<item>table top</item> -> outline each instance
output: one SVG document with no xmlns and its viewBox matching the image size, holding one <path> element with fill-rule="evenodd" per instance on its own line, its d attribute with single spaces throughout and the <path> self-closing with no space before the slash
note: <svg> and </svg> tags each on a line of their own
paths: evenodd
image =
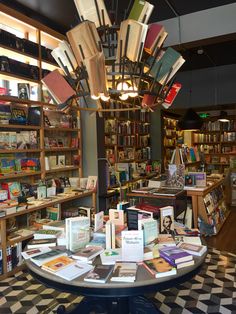
<svg viewBox="0 0 236 314">
<path fill-rule="evenodd" d="M 63 291 L 87 296 L 106 297 L 124 297 L 144 294 L 149 292 L 158 291 L 169 288 L 186 281 L 192 278 L 196 274 L 197 274 L 200 268 L 203 264 L 207 253 L 199 257 L 194 256 L 195 264 L 178 270 L 176 275 L 168 276 L 161 278 L 155 278 L 142 266 L 138 266 L 137 277 L 135 282 L 111 282 L 109 279 L 105 284 L 88 282 L 83 280 L 87 273 L 71 281 L 68 281 L 46 271 L 42 269 L 29 260 L 25 261 L 28 268 L 33 277 L 37 279 L 44 284 L 53 288 Z M 95 261 L 96 265 L 100 263 L 100 256 Z"/>
</svg>

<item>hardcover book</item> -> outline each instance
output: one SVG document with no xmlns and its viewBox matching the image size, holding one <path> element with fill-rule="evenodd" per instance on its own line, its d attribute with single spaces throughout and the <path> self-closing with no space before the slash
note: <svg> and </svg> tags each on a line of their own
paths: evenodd
<svg viewBox="0 0 236 314">
<path fill-rule="evenodd" d="M 154 276 L 157 278 L 161 278 L 163 277 L 177 274 L 176 268 L 169 263 L 168 261 L 161 257 L 157 258 L 156 258 L 149 260 L 143 262 L 143 266 Z"/>
<path fill-rule="evenodd" d="M 125 261 L 129 261 L 134 262 L 132 261 L 138 262 L 143 260 L 144 251 L 143 244 L 143 231 L 137 230 L 133 230 L 129 231 L 122 231 L 121 233 L 121 237 L 122 245 L 121 243 L 122 251 L 122 260 Z"/>
<path fill-rule="evenodd" d="M 43 84 L 46 86 L 55 99 L 58 104 L 63 103 L 65 103 L 68 99 L 74 95 L 75 95 L 75 91 L 72 88 L 67 82 L 65 78 L 60 73 L 57 69 L 51 72 L 42 79 Z"/>
<path fill-rule="evenodd" d="M 99 283 L 105 283 L 108 279 L 113 269 L 113 266 L 109 265 L 96 265 L 94 269 L 92 270 L 85 276 L 84 281 Z"/>
<path fill-rule="evenodd" d="M 129 17 L 127 18 L 131 19 L 144 23 L 148 23 L 148 21 L 152 12 L 154 8 L 154 5 L 144 0 L 135 0 L 130 12 Z"/>
<path fill-rule="evenodd" d="M 72 218 L 67 218 L 66 221 L 66 235 L 67 247 L 70 251 L 75 252 L 79 249 L 84 247 L 89 243 L 90 237 L 90 219 L 87 217 L 74 217 Z"/>
<path fill-rule="evenodd" d="M 145 51 L 149 53 L 150 54 L 154 54 L 157 48 L 158 50 L 162 45 L 168 34 L 165 30 L 164 26 L 157 23 L 154 23 L 149 25 L 147 34 L 144 46 Z"/>
</svg>

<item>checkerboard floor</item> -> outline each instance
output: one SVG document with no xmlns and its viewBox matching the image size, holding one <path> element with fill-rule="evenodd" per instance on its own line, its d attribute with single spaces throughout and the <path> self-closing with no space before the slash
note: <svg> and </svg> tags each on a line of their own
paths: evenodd
<svg viewBox="0 0 236 314">
<path fill-rule="evenodd" d="M 177 314 L 182 313 L 186 314 L 193 313 L 219 313 L 223 314 L 236 313 L 236 255 L 225 252 L 221 252 L 215 249 L 209 249 L 205 264 L 197 275 L 191 280 L 173 288 L 156 293 L 151 299 L 160 310 L 163 313 Z M 81 301 L 82 297 L 60 292 L 45 286 L 33 279 L 27 271 L 23 271 L 18 273 L 13 277 L 0 281 L 0 314 L 7 314 L 14 313 L 19 314 L 56 313 L 57 308 L 61 303 L 66 307 L 68 311 L 73 309 L 73 307 Z"/>
</svg>

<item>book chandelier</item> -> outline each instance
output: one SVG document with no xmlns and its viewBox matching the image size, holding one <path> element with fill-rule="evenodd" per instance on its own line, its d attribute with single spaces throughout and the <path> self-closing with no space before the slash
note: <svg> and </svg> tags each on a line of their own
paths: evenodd
<svg viewBox="0 0 236 314">
<path fill-rule="evenodd" d="M 146 25 L 153 10 L 154 6 L 146 1 L 135 0 L 132 8 L 127 19 L 123 20 L 119 26 L 112 24 L 104 4 L 103 0 L 88 0 L 84 1 L 74 0 L 78 12 L 82 22 L 67 33 L 68 42 L 62 41 L 57 48 L 53 50 L 52 55 L 64 72 L 68 82 L 75 91 L 74 99 L 82 106 L 80 100 L 82 99 L 88 108 L 88 96 L 96 100 L 100 111 L 112 109 L 115 102 L 123 104 L 122 108 L 136 110 L 144 108 L 154 109 L 159 105 L 164 104 L 174 86 L 175 74 L 185 61 L 180 54 L 171 48 L 161 49 L 164 41 L 168 35 L 163 26 L 156 23 Z"/>
</svg>

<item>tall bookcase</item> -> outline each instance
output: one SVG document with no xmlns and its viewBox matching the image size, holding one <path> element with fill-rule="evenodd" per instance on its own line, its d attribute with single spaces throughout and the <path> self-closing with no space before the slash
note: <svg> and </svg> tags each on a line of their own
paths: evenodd
<svg viewBox="0 0 236 314">
<path fill-rule="evenodd" d="M 205 157 L 206 170 L 209 172 L 218 173 L 225 173 L 231 164 L 233 164 L 233 160 L 235 160 L 236 152 L 236 116 L 228 116 L 229 122 L 222 122 L 218 121 L 218 116 L 207 119 L 204 123 L 202 129 L 198 132 L 193 132 L 193 144 L 198 146 L 201 152 L 204 153 Z"/>
<path fill-rule="evenodd" d="M 103 143 L 99 150 L 99 162 L 102 166 L 99 167 L 100 175 L 98 176 L 104 180 L 100 180 L 99 189 L 99 200 L 100 204 L 99 208 L 105 210 L 115 203 L 118 199 L 125 200 L 125 193 L 135 185 L 141 184 L 147 179 L 155 175 L 151 159 L 150 126 L 150 113 L 144 110 L 132 110 L 130 111 L 117 111 L 105 113 L 98 131 L 101 135 L 100 139 Z M 121 105 L 117 104 L 114 109 L 122 109 Z M 116 191 L 112 190 L 116 188 L 118 189 Z M 106 177 L 104 177 L 104 173 L 106 173 Z M 111 198 L 114 202 L 110 202 Z"/>
<path fill-rule="evenodd" d="M 0 15 L 2 27 L 0 35 L 0 59 L 1 63 L 0 78 L 0 102 L 1 108 L 17 108 L 26 113 L 35 108 L 40 116 L 38 123 L 20 124 L 21 123 L 8 124 L 4 121 L 0 120 L 0 136 L 4 135 L 7 142 L 0 150 L 1 160 L 9 158 L 18 159 L 20 155 L 27 159 L 34 158 L 39 161 L 38 169 L 15 170 L 3 174 L 1 167 L 0 183 L 7 182 L 25 182 L 32 185 L 40 180 L 64 176 L 69 177 L 82 177 L 82 141 L 80 125 L 80 115 L 76 108 L 72 108 L 67 114 L 57 111 L 57 106 L 45 101 L 50 98 L 41 83 L 42 77 L 49 71 L 54 70 L 57 66 L 50 57 L 50 51 L 58 45 L 59 41 L 66 38 L 62 35 L 12 9 L 0 4 Z M 6 233 L 9 223 L 16 220 L 20 221 L 22 217 L 37 211 L 45 210 L 47 206 L 53 206 L 75 201 L 90 197 L 95 207 L 95 195 L 92 191 L 84 194 L 76 193 L 65 198 L 47 202 L 43 205 L 31 207 L 0 218 L 0 230 L 1 236 L 0 251 L 2 258 L 0 256 L 0 265 L 2 265 L 2 276 L 0 273 L 0 279 L 4 278 L 17 272 L 21 267 L 15 267 L 10 273 L 7 268 L 7 262 L 8 256 L 7 251 L 9 247 L 14 247 L 33 236 L 23 236 L 13 240 L 9 240 Z M 17 134 L 24 134 L 30 133 L 34 138 L 32 148 L 30 143 L 22 148 L 17 144 Z M 18 89 L 23 86 L 27 90 L 27 96 L 21 96 Z M 58 161 L 60 158 L 61 165 L 48 165 L 48 161 Z"/>
</svg>

